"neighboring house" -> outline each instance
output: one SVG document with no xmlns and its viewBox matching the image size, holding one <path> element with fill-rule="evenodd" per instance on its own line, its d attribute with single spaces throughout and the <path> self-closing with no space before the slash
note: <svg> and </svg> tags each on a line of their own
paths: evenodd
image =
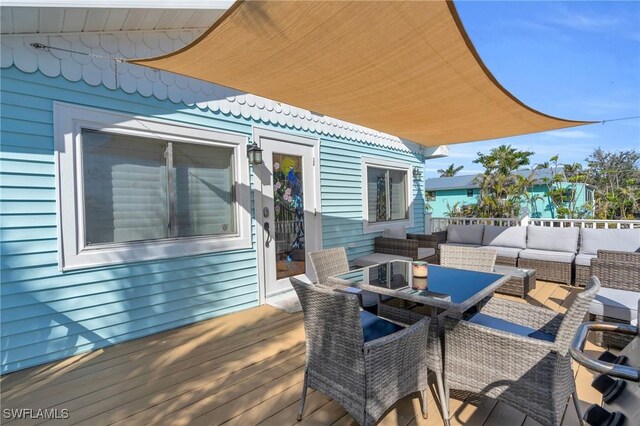
<svg viewBox="0 0 640 426">
<path fill-rule="evenodd" d="M 480 191 L 477 179 L 478 175 L 460 175 L 451 177 L 432 178 L 426 179 L 425 185 L 427 204 L 427 211 L 431 212 L 433 217 L 442 217 L 449 216 L 456 206 L 461 207 L 465 205 L 476 204 Z M 526 207 L 530 216 L 536 218 L 556 218 L 555 207 L 549 196 L 549 187 L 545 182 L 550 182 L 553 175 L 551 169 L 540 169 L 536 170 L 522 170 L 515 172 L 529 178 L 533 172 L 534 180 L 534 185 L 529 188 L 529 199 L 522 199 L 522 207 Z M 593 205 L 594 199 L 594 188 L 589 185 L 578 183 L 561 182 L 557 184 L 569 190 L 573 188 L 576 193 L 576 206 L 578 210 L 586 209 L 586 204 Z"/>
<path fill-rule="evenodd" d="M 265 303 L 265 297 L 288 289 L 288 276 L 310 271 L 306 251 L 345 245 L 350 259 L 373 251 L 373 241 L 390 222 L 405 224 L 410 232 L 424 232 L 423 160 L 440 155 L 447 149 L 423 147 L 382 133 L 224 87 L 160 71 L 120 62 L 118 58 L 148 57 L 174 51 L 195 39 L 221 14 L 222 10 L 162 8 L 163 0 L 155 7 L 127 9 L 88 8 L 85 2 L 66 1 L 70 8 L 2 7 L 1 103 L 2 127 L 1 171 L 2 295 L 2 374 Z M 249 167 L 246 147 L 254 141 L 263 148 L 264 164 Z M 35 49 L 32 42 L 59 49 Z"/>
</svg>

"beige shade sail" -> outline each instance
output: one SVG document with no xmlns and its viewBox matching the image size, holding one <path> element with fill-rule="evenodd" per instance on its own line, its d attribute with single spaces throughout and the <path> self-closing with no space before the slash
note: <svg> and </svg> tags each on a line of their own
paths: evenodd
<svg viewBox="0 0 640 426">
<path fill-rule="evenodd" d="M 583 125 L 591 122 L 566 120 L 545 115 L 523 104 L 500 85 L 482 62 L 465 31 L 451 1 L 238 1 L 203 35 L 185 48 L 164 56 L 132 62 L 212 82 L 384 132 L 428 146 L 492 139 Z"/>
</svg>

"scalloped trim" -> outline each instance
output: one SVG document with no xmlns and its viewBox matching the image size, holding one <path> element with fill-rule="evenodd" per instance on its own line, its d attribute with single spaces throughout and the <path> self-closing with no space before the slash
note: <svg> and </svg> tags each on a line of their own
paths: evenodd
<svg viewBox="0 0 640 426">
<path fill-rule="evenodd" d="M 127 32 L 94 34 L 47 36 L 2 36 L 0 55 L 0 67 L 7 68 L 13 66 L 26 73 L 40 72 L 49 77 L 61 76 L 71 82 L 83 81 L 92 86 L 103 86 L 110 89 L 120 89 L 129 94 L 137 93 L 143 96 L 194 106 L 203 111 L 218 112 L 240 118 L 333 137 L 349 139 L 400 151 L 411 152 L 413 143 L 404 141 L 397 137 L 329 117 L 316 115 L 309 111 L 207 82 L 167 72 L 127 63 L 117 63 L 118 76 L 116 82 L 115 61 L 83 55 L 53 50 L 46 52 L 35 49 L 29 44 L 36 43 L 113 58 L 129 58 L 151 57 L 171 52 L 185 46 L 201 34 L 201 30 L 179 30 L 181 31 Z"/>
</svg>

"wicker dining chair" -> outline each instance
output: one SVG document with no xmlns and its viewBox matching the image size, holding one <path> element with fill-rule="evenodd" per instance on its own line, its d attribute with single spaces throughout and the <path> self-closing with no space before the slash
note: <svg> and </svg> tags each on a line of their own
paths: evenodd
<svg viewBox="0 0 640 426">
<path fill-rule="evenodd" d="M 377 338 L 367 339 L 363 317 L 374 316 L 368 312 L 359 310 L 358 302 L 355 295 L 320 286 L 315 286 L 291 277 L 291 282 L 298 296 L 303 309 L 306 338 L 306 358 L 304 380 L 298 416 L 298 420 L 302 419 L 307 389 L 311 387 L 322 392 L 342 405 L 357 422 L 363 425 L 375 424 L 387 410 L 402 398 L 415 392 L 421 392 L 423 417 L 427 415 L 426 391 L 428 387 L 428 372 L 421 361 L 426 358 L 430 319 L 426 318 L 410 327 Z M 388 324 L 394 324 L 377 318 Z"/>
<path fill-rule="evenodd" d="M 590 278 L 585 289 L 578 294 L 565 314 L 560 314 L 548 309 L 511 301 L 493 298 L 476 315 L 467 321 L 445 318 L 445 387 L 447 395 L 450 388 L 481 394 L 500 399 L 544 425 L 560 425 L 570 394 L 580 419 L 581 417 L 569 352 L 569 347 L 578 327 L 584 320 L 589 306 L 601 286 L 596 276 Z"/>
<path fill-rule="evenodd" d="M 331 276 L 344 273 L 349 272 L 349 266 L 346 251 L 344 247 L 338 247 L 334 248 L 326 249 L 311 252 L 308 254 L 313 269 L 315 273 L 317 284 L 326 286 L 329 285 L 327 278 Z M 352 288 L 352 292 L 358 294 L 360 305 L 364 308 L 373 308 L 377 306 L 381 298 L 376 294 L 358 289 Z"/>
<path fill-rule="evenodd" d="M 467 247 L 443 244 L 440 248 L 440 266 L 485 272 L 493 272 L 497 256 L 497 251 L 483 248 Z"/>
</svg>

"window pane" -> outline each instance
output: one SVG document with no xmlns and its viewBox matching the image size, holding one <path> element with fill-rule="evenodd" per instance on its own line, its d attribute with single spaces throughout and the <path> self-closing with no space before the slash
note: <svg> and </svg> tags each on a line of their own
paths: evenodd
<svg viewBox="0 0 640 426">
<path fill-rule="evenodd" d="M 86 244 L 121 242 L 167 238 L 168 210 L 166 188 L 166 169 L 164 156 L 165 144 L 160 141 L 132 136 L 111 134 L 89 130 L 82 130 L 84 199 Z"/>
<path fill-rule="evenodd" d="M 406 171 L 394 170 L 389 170 L 390 190 L 390 196 L 391 220 L 400 220 L 408 218 L 407 204 L 407 190 L 406 179 L 407 175 Z"/>
<path fill-rule="evenodd" d="M 210 235 L 236 233 L 235 228 L 233 200 L 233 184 L 232 159 L 233 149 L 229 148 L 191 144 L 173 143 L 173 158 L 176 194 L 176 221 L 177 229 L 173 235 L 181 236 Z"/>
<path fill-rule="evenodd" d="M 387 190 L 385 177 L 386 175 L 386 170 L 372 167 L 367 167 L 367 182 L 368 204 L 368 222 L 371 223 L 385 221 L 387 220 Z"/>
</svg>

